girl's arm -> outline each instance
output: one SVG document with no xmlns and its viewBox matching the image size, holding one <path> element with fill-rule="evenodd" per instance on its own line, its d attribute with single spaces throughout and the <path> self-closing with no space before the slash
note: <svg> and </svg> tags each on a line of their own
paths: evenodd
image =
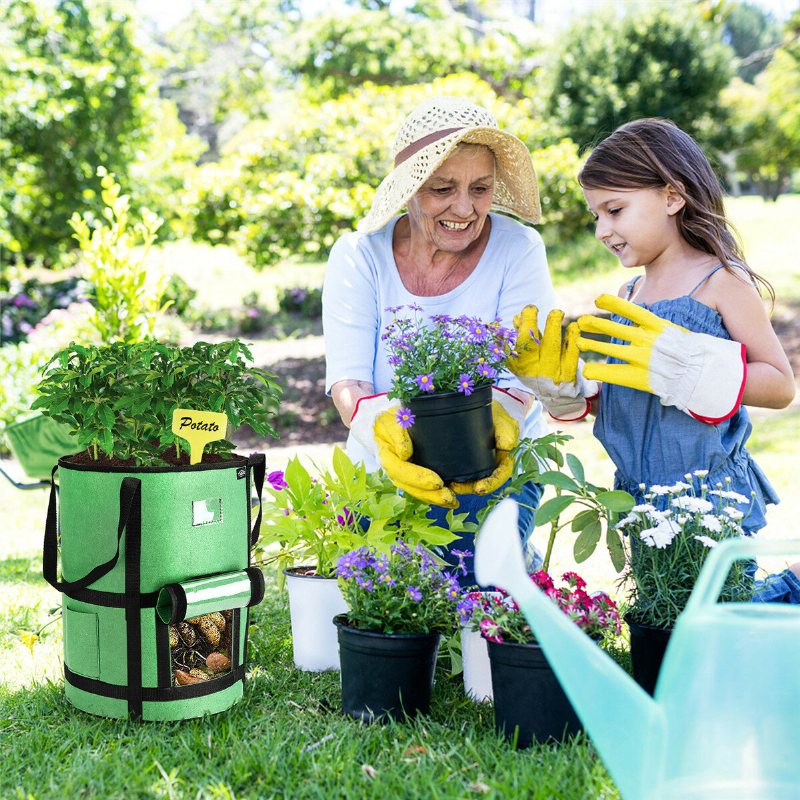
<svg viewBox="0 0 800 800">
<path fill-rule="evenodd" d="M 794 398 L 796 387 L 791 365 L 770 322 L 762 299 L 755 287 L 742 275 L 733 274 L 726 270 L 720 270 L 709 280 L 708 293 L 704 292 L 701 300 L 716 308 L 733 340 L 746 345 L 747 376 L 742 403 L 751 406 L 780 409 L 789 405 Z"/>
</svg>

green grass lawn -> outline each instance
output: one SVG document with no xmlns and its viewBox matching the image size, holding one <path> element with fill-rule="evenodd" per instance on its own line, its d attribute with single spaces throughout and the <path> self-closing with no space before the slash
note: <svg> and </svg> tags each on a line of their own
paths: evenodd
<svg viewBox="0 0 800 800">
<path fill-rule="evenodd" d="M 459 679 L 450 678 L 444 665 L 438 670 L 431 715 L 411 724 L 365 727 L 344 719 L 338 712 L 339 690 L 337 674 L 306 675 L 293 669 L 286 598 L 272 589 L 253 615 L 248 680 L 244 701 L 227 713 L 182 723 L 133 723 L 95 718 L 72 709 L 64 700 L 61 673 L 61 623 L 50 611 L 59 605 L 59 596 L 41 578 L 41 545 L 47 500 L 45 491 L 19 492 L 4 481 L 0 482 L 0 730 L 4 759 L 0 777 L 0 799 L 35 800 L 70 798 L 180 798 L 185 800 L 267 798 L 471 798 L 610 799 L 619 797 L 609 777 L 587 741 L 515 752 L 494 733 L 491 709 L 465 700 Z M 233 305 L 254 288 L 268 303 L 279 286 L 321 285 L 323 265 L 308 264 L 255 274 L 227 248 L 200 247 L 179 242 L 165 245 L 160 252 L 200 293 L 199 300 L 213 307 Z M 753 267 L 772 281 L 779 295 L 779 307 L 800 301 L 800 276 L 794 262 L 800 247 L 800 196 L 768 204 L 753 197 L 734 200 L 729 205 Z M 797 442 L 800 435 L 800 405 L 784 412 L 756 411 L 750 449 L 784 500 L 769 512 L 768 538 L 798 538 L 795 528 L 800 512 L 796 480 Z M 618 268 L 589 237 L 570 251 L 551 248 L 559 295 L 568 303 L 616 289 L 630 273 Z M 569 448 L 583 461 L 591 481 L 609 486 L 612 467 L 585 422 L 568 429 L 574 438 Z M 593 587 L 615 592 L 616 577 L 605 553 L 599 551 L 579 569 Z M 554 572 L 573 568 L 571 535 L 566 534 L 556 543 Z M 267 445 L 270 469 L 284 466 L 291 452 Z M 592 264 L 590 275 L 576 273 L 575 261 Z M 30 649 L 26 637 L 50 622 Z M 331 448 L 314 448 L 314 458 L 324 460 Z"/>
</svg>

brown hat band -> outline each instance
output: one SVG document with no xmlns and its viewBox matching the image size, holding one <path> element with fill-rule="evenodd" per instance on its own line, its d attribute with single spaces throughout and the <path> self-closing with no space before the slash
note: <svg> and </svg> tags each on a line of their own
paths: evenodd
<svg viewBox="0 0 800 800">
<path fill-rule="evenodd" d="M 399 152 L 395 157 L 394 162 L 395 168 L 426 146 L 453 133 L 463 129 L 462 127 L 456 127 L 433 132 L 423 137 L 412 143 Z"/>
</svg>

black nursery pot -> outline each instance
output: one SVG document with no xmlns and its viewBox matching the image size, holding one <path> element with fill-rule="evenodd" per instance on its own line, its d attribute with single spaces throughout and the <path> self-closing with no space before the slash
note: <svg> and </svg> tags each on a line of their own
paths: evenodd
<svg viewBox="0 0 800 800">
<path fill-rule="evenodd" d="M 414 449 L 412 462 L 430 469 L 439 474 L 446 482 L 475 480 L 490 475 L 495 467 L 495 447 L 492 411 L 492 389 L 491 384 L 477 388 L 468 396 L 458 392 L 440 393 L 419 396 L 411 399 L 408 405 L 415 417 L 414 423 L 409 430 Z"/>
<path fill-rule="evenodd" d="M 521 748 L 527 747 L 536 742 L 561 741 L 584 730 L 539 644 L 497 643 L 487 640 L 491 670 L 496 730 L 512 741 L 517 734 L 516 747 Z"/>
<path fill-rule="evenodd" d="M 633 676 L 635 681 L 650 694 L 653 695 L 666 649 L 672 632 L 672 628 L 662 628 L 638 623 L 627 614 L 624 619 L 628 626 L 630 633 L 630 650 Z"/>
<path fill-rule="evenodd" d="M 385 721 L 390 717 L 397 720 L 428 713 L 430 708 L 434 671 L 440 637 L 439 633 L 399 634 L 388 634 L 349 627 L 347 615 L 338 615 L 332 620 L 337 627 L 341 667 L 342 709 L 346 716 L 366 722 Z"/>
</svg>

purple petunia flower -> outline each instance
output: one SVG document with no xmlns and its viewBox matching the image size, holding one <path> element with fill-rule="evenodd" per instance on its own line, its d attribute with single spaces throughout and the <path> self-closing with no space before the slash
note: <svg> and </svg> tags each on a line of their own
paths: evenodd
<svg viewBox="0 0 800 800">
<path fill-rule="evenodd" d="M 411 427 L 415 420 L 415 416 L 409 408 L 402 407 L 397 410 L 396 415 L 397 422 L 402 428 L 407 429 Z"/>
<path fill-rule="evenodd" d="M 288 487 L 288 485 L 285 480 L 283 471 L 278 470 L 269 473 L 267 476 L 267 482 L 276 490 L 281 490 Z"/>
<path fill-rule="evenodd" d="M 433 381 L 433 373 L 417 375 L 414 380 L 422 391 L 427 392 L 433 392 L 435 388 Z"/>
<path fill-rule="evenodd" d="M 422 597 L 422 593 L 417 587 L 411 586 L 407 586 L 407 591 L 411 599 L 417 602 L 421 601 Z"/>
<path fill-rule="evenodd" d="M 458 391 L 462 393 L 466 396 L 468 396 L 472 394 L 474 386 L 474 382 L 468 373 L 462 373 L 459 377 Z"/>
</svg>

